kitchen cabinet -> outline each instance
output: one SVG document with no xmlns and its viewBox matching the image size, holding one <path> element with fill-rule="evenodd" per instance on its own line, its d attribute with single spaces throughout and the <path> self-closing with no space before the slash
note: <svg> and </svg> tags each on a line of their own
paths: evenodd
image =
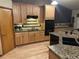
<svg viewBox="0 0 79 59">
<path fill-rule="evenodd" d="M 45 20 L 54 20 L 55 16 L 55 6 L 53 5 L 45 5 Z"/>
<path fill-rule="evenodd" d="M 35 32 L 29 32 L 28 35 L 29 39 L 29 43 L 35 42 Z"/>
<path fill-rule="evenodd" d="M 22 33 L 15 33 L 15 41 L 16 45 L 21 45 L 22 43 Z"/>
<path fill-rule="evenodd" d="M 20 45 L 29 43 L 28 36 L 28 32 L 22 32 L 18 33 L 15 33 L 15 39 L 16 45 Z"/>
<path fill-rule="evenodd" d="M 27 15 L 33 15 L 33 6 L 30 4 L 26 4 L 27 10 Z"/>
<path fill-rule="evenodd" d="M 12 10 L 11 9 L 1 8 L 0 9 L 0 32 L 1 40 L 2 50 L 2 54 L 4 54 L 15 48 L 14 39 L 13 27 L 13 23 L 12 20 L 13 22 L 12 17 Z"/>
<path fill-rule="evenodd" d="M 28 36 L 29 32 L 22 32 L 22 44 L 26 44 L 29 43 L 29 34 Z"/>
<path fill-rule="evenodd" d="M 44 6 L 40 6 L 40 23 L 44 23 L 45 19 L 45 10 Z"/>
<path fill-rule="evenodd" d="M 33 15 L 35 15 L 39 16 L 40 14 L 40 7 L 38 6 L 33 5 L 32 9 L 33 7 L 32 11 Z"/>
<path fill-rule="evenodd" d="M 33 5 L 32 14 L 33 15 L 38 16 L 38 19 L 40 23 L 40 7 L 35 5 Z"/>
<path fill-rule="evenodd" d="M 26 5 L 27 9 L 26 7 L 26 14 L 27 14 L 26 17 L 27 17 L 27 15 L 32 15 L 33 17 L 33 15 L 38 16 L 38 20 L 40 20 L 40 7 L 35 5 L 27 4 Z M 28 18 L 26 18 L 24 18 L 26 19 Z M 23 7 L 22 6 L 22 8 L 23 8 Z"/>
<path fill-rule="evenodd" d="M 27 15 L 31 15 L 34 16 L 32 15 L 38 16 L 39 21 L 40 19 L 40 7 L 35 5 L 27 4 L 21 3 L 21 11 L 22 19 L 22 23 L 25 23 L 27 20 Z"/>
<path fill-rule="evenodd" d="M 37 42 L 46 40 L 44 38 L 44 31 L 39 31 L 35 32 L 35 41 Z"/>
<path fill-rule="evenodd" d="M 17 24 L 22 22 L 21 16 L 21 12 L 20 3 L 13 3 L 13 12 L 14 24 Z"/>
<path fill-rule="evenodd" d="M 26 22 L 28 11 L 27 13 L 28 9 L 28 8 L 26 4 L 22 3 L 21 4 L 21 12 L 20 10 L 22 18 L 22 23 L 25 23 Z"/>
<path fill-rule="evenodd" d="M 13 2 L 13 12 L 14 24 L 17 24 L 22 23 L 22 24 L 26 22 L 27 20 L 27 15 L 31 15 L 34 16 L 32 15 L 38 16 L 39 23 L 40 22 L 44 22 L 44 16 L 43 18 L 44 14 L 44 9 L 42 7 L 30 4 L 23 3 L 17 2 Z"/>
<path fill-rule="evenodd" d="M 45 40 L 50 40 L 50 36 L 45 36 Z"/>
<path fill-rule="evenodd" d="M 49 49 L 49 59 L 60 59 L 59 56 L 57 56 L 54 52 Z"/>
<path fill-rule="evenodd" d="M 47 38 L 44 34 L 44 31 L 32 31 L 30 32 L 19 32 L 15 33 L 15 37 L 16 45 L 28 44 L 29 43 L 38 42 L 42 41 L 49 40 L 49 39 L 48 35 Z"/>
<path fill-rule="evenodd" d="M 39 16 L 40 14 L 40 7 L 35 5 L 30 4 L 26 4 L 27 10 L 27 15 L 35 15 Z"/>
</svg>

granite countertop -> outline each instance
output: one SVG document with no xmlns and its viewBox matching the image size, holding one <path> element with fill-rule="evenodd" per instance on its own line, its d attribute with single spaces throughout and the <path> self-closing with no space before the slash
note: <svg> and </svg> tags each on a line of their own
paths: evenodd
<svg viewBox="0 0 79 59">
<path fill-rule="evenodd" d="M 62 38 L 61 37 L 64 36 L 64 35 L 60 33 L 61 34 L 58 33 L 52 32 L 49 34 L 53 34 L 59 36 L 60 36 L 59 39 L 60 37 L 59 44 L 49 46 L 49 50 L 50 49 L 59 56 L 60 56 L 61 59 L 79 59 L 79 46 L 66 45 L 62 44 Z M 69 37 L 71 37 L 70 35 Z M 73 36 L 72 35 L 72 37 L 73 37 Z"/>
<path fill-rule="evenodd" d="M 55 53 L 62 59 L 79 59 L 79 47 L 77 46 L 64 45 L 62 44 L 63 45 L 60 44 L 56 44 L 58 45 L 53 45 L 49 46 L 49 50 L 50 49 Z"/>
<path fill-rule="evenodd" d="M 15 31 L 16 33 L 19 32 L 34 32 L 41 31 L 45 31 L 43 30 L 33 30 L 29 31 L 28 30 L 24 31 Z"/>
</svg>

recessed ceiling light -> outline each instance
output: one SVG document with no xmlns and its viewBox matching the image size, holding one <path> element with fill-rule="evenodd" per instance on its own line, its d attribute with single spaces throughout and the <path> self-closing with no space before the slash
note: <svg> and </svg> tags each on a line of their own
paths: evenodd
<svg viewBox="0 0 79 59">
<path fill-rule="evenodd" d="M 57 1 L 53 1 L 52 0 L 51 5 L 57 5 L 59 3 Z"/>
</svg>

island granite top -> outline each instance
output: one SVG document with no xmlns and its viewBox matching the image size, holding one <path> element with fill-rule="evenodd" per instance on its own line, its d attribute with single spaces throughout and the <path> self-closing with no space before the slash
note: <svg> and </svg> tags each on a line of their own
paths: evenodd
<svg viewBox="0 0 79 59">
<path fill-rule="evenodd" d="M 49 50 L 50 49 L 59 56 L 60 56 L 61 59 L 79 59 L 79 47 L 78 46 L 74 46 L 66 45 L 56 44 L 58 45 L 53 45 L 49 46 Z"/>
<path fill-rule="evenodd" d="M 53 34 L 60 36 L 59 44 L 49 46 L 49 49 L 59 56 L 61 59 L 79 59 L 79 46 L 66 45 L 62 44 L 62 40 L 61 37 L 63 36 L 56 33 L 50 33 Z"/>
</svg>

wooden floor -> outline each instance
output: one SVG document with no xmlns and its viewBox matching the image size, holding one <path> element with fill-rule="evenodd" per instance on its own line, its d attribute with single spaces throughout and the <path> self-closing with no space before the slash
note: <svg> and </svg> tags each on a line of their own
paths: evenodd
<svg viewBox="0 0 79 59">
<path fill-rule="evenodd" d="M 0 58 L 1 59 L 48 59 L 48 47 L 46 47 L 50 44 L 49 43 L 48 41 L 44 42 L 36 43 L 28 45 L 20 46 L 16 48 L 10 52 L 1 57 Z"/>
</svg>

